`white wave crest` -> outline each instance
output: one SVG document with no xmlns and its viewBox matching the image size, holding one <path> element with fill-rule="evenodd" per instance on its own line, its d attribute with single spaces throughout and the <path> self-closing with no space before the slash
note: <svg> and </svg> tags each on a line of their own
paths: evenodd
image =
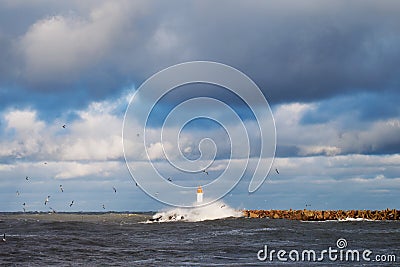
<svg viewBox="0 0 400 267">
<path fill-rule="evenodd" d="M 201 207 L 187 208 L 176 208 L 156 213 L 153 217 L 145 223 L 160 222 L 172 222 L 177 221 L 196 222 L 208 220 L 213 220 L 226 218 L 233 217 L 242 217 L 243 213 L 230 207 L 226 204 L 221 201 L 218 201 L 213 203 L 206 206 Z"/>
</svg>

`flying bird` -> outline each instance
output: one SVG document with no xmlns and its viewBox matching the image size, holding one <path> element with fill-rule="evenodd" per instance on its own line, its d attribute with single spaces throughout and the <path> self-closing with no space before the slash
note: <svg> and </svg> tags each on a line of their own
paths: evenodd
<svg viewBox="0 0 400 267">
<path fill-rule="evenodd" d="M 279 172 L 277 168 L 275 168 L 276 173 L 279 174 Z"/>
<path fill-rule="evenodd" d="M 18 197 L 20 194 L 20 193 L 17 189 L 16 194 Z"/>
<path fill-rule="evenodd" d="M 2 240 L 4 242 L 6 242 L 6 234 L 4 233 Z"/>
<path fill-rule="evenodd" d="M 136 183 L 135 183 L 137 187 L 138 185 L 137 181 Z"/>
<path fill-rule="evenodd" d="M 208 170 L 207 172 L 205 168 L 203 171 L 207 176 L 208 174 Z"/>
<path fill-rule="evenodd" d="M 29 180 L 29 177 L 27 175 L 25 179 L 28 180 Z"/>
<path fill-rule="evenodd" d="M 61 126 L 63 127 L 61 128 L 64 128 L 65 130 L 66 126 L 65 124 Z"/>
<path fill-rule="evenodd" d="M 71 208 L 74 203 L 74 200 L 72 200 L 72 201 L 69 205 Z"/>
<path fill-rule="evenodd" d="M 225 207 L 225 204 L 221 206 L 221 208 Z"/>
<path fill-rule="evenodd" d="M 65 192 L 64 191 L 62 187 L 62 185 L 58 186 L 60 187 L 61 192 Z"/>
<path fill-rule="evenodd" d="M 113 187 L 114 192 L 116 193 L 117 191 L 115 187 Z"/>
<path fill-rule="evenodd" d="M 105 205 L 103 203 L 102 208 L 105 209 Z"/>
<path fill-rule="evenodd" d="M 48 208 L 50 209 L 52 213 L 56 213 L 56 210 L 55 210 L 51 207 Z"/>
<path fill-rule="evenodd" d="M 311 206 L 311 204 L 307 204 L 304 206 L 309 207 Z"/>
<path fill-rule="evenodd" d="M 47 165 L 47 162 L 44 162 L 45 165 Z"/>
<path fill-rule="evenodd" d="M 167 180 L 171 182 L 172 182 L 172 180 L 169 176 Z"/>
<path fill-rule="evenodd" d="M 47 196 L 47 197 L 46 199 L 44 203 L 46 206 L 49 201 L 50 196 Z"/>
</svg>

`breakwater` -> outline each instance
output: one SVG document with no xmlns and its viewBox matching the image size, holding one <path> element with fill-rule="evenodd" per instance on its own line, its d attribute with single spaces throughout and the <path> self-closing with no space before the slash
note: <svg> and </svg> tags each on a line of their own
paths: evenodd
<svg viewBox="0 0 400 267">
<path fill-rule="evenodd" d="M 355 219 L 376 220 L 400 220 L 400 210 L 393 209 L 379 210 L 305 210 L 291 210 L 244 210 L 243 212 L 245 217 L 254 218 L 286 219 L 293 220 L 314 221 L 337 220 Z"/>
</svg>

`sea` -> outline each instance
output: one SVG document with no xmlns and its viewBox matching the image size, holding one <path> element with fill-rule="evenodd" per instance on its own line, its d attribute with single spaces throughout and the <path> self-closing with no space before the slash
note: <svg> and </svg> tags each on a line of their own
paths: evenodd
<svg viewBox="0 0 400 267">
<path fill-rule="evenodd" d="M 213 206 L 200 209 L 171 209 L 158 212 L 56 213 L 0 213 L 0 233 L 2 238 L 4 232 L 6 241 L 0 241 L 0 266 L 400 266 L 400 221 L 362 221 L 358 220 L 311 222 L 277 219 L 243 218 L 241 213 L 221 203 L 217 203 Z"/>
</svg>

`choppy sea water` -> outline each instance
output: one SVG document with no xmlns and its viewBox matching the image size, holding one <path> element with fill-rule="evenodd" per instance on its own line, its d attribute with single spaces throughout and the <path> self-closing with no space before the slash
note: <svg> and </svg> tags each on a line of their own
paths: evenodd
<svg viewBox="0 0 400 267">
<path fill-rule="evenodd" d="M 6 242 L 0 242 L 0 266 L 44 266 L 48 265 L 67 266 L 97 266 L 101 265 L 122 266 L 261 266 L 265 265 L 296 266 L 399 266 L 400 258 L 400 223 L 384 221 L 376 222 L 360 221 L 338 222 L 307 222 L 283 220 L 236 218 L 230 218 L 200 221 L 182 221 L 147 223 L 153 214 L 120 214 L 116 213 L 94 214 L 0 214 L 0 234 L 6 233 Z M 288 253 L 293 250 L 315 250 L 319 257 L 321 251 L 329 248 L 338 249 L 336 242 L 343 237 L 347 242 L 347 249 L 363 251 L 367 249 L 372 251 L 370 262 L 360 261 L 329 260 L 327 256 L 321 261 L 293 261 L 288 258 Z M 268 246 L 268 253 L 272 250 L 285 250 L 287 261 L 279 261 L 275 252 L 272 259 L 259 260 L 256 253 Z M 383 262 L 372 261 L 376 255 L 396 255 L 395 262 Z M 265 256 L 263 251 L 260 256 Z"/>
</svg>

